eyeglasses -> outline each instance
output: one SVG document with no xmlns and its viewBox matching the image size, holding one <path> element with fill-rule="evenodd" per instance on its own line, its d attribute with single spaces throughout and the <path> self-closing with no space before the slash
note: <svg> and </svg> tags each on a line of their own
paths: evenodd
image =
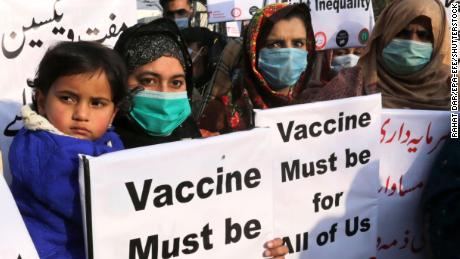
<svg viewBox="0 0 460 259">
<path fill-rule="evenodd" d="M 419 38 L 423 40 L 427 40 L 428 41 L 433 39 L 433 35 L 431 31 L 429 30 L 415 30 L 403 29 L 403 30 L 399 32 L 396 36 L 397 37 L 404 38 L 408 39 L 409 38 L 415 33 L 418 37 Z"/>
</svg>

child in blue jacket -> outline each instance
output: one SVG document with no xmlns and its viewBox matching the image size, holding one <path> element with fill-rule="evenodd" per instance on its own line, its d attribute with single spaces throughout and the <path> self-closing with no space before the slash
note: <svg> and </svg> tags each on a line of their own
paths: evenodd
<svg viewBox="0 0 460 259">
<path fill-rule="evenodd" d="M 15 137 L 10 148 L 9 155 L 12 177 L 11 189 L 35 246 L 41 258 L 85 258 L 81 205 L 79 196 L 78 173 L 78 153 L 94 156 L 123 149 L 121 141 L 111 128 L 111 123 L 118 110 L 127 108 L 128 92 L 126 85 L 127 79 L 126 69 L 123 60 L 112 50 L 97 43 L 85 42 L 62 42 L 49 49 L 41 61 L 35 79 L 28 84 L 34 88 L 34 101 L 32 106 L 24 106 L 21 111 L 24 122 L 24 126 Z"/>
</svg>

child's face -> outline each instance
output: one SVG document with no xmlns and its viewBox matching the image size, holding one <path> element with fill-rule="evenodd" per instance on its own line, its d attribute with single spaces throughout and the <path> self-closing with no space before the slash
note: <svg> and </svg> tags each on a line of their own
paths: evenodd
<svg viewBox="0 0 460 259">
<path fill-rule="evenodd" d="M 66 134 L 77 138 L 89 140 L 95 140 L 99 138 L 106 132 L 116 113 L 116 108 L 112 100 L 112 91 L 105 73 L 99 72 L 73 75 L 60 77 L 54 82 L 46 96 L 42 92 L 37 92 L 38 112 L 49 120 L 52 125 L 62 132 Z"/>
</svg>

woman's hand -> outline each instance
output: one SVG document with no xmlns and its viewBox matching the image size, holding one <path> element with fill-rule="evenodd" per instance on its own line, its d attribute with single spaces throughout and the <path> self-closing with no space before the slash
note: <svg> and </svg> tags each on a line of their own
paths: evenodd
<svg viewBox="0 0 460 259">
<path fill-rule="evenodd" d="M 265 257 L 276 259 L 284 259 L 284 255 L 286 255 L 289 251 L 288 247 L 283 245 L 283 240 L 279 238 L 275 238 L 275 239 L 269 241 L 265 243 L 264 247 L 266 248 L 263 254 L 264 258 Z"/>
</svg>

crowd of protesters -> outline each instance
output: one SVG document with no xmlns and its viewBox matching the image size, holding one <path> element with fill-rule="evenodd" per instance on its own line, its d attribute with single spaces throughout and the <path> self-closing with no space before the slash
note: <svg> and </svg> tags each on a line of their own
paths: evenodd
<svg viewBox="0 0 460 259">
<path fill-rule="evenodd" d="M 137 24 L 125 30 L 120 36 L 113 50 L 95 43 L 59 43 L 48 50 L 39 65 L 35 79 L 30 82 L 35 94 L 33 104 L 22 108 L 24 126 L 14 138 L 9 154 L 12 177 L 11 189 L 30 234 L 41 258 L 84 258 L 83 229 L 78 186 L 78 153 L 94 156 L 124 149 L 216 135 L 254 128 L 253 109 L 264 109 L 364 95 L 381 92 L 383 107 L 434 110 L 448 110 L 450 97 L 449 34 L 447 18 L 443 5 L 438 0 L 393 0 L 380 14 L 366 46 L 356 46 L 352 48 L 316 51 L 314 33 L 309 9 L 306 4 L 272 4 L 258 10 L 245 28 L 242 39 L 230 39 L 221 33 L 209 30 L 207 22 L 201 23 L 204 5 L 187 0 L 160 0 L 164 17 L 145 24 Z M 439 240 L 458 236 L 460 211 L 457 206 L 449 207 L 453 203 L 458 204 L 457 193 L 446 195 L 446 190 L 459 190 L 458 180 L 459 164 L 458 142 L 452 141 L 443 152 L 433 171 L 432 183 L 427 186 L 424 207 L 428 215 L 427 230 L 434 258 L 453 258 L 456 244 L 449 246 Z M 264 257 L 283 258 L 288 251 L 280 238 L 266 242 Z M 321 69 L 318 77 L 314 75 L 314 67 Z M 446 164 L 443 155 L 449 159 Z"/>
</svg>

